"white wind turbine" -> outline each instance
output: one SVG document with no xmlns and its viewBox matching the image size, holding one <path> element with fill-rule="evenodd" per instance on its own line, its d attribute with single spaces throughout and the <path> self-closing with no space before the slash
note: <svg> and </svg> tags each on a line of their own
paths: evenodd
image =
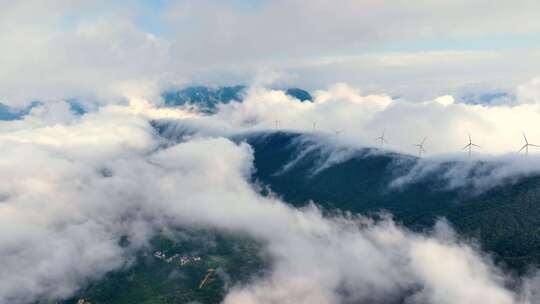
<svg viewBox="0 0 540 304">
<path fill-rule="evenodd" d="M 424 144 L 427 138 L 428 137 L 424 137 L 422 141 L 418 144 L 414 145 L 419 149 L 418 153 L 419 157 L 422 157 L 422 153 L 427 151 L 425 150 L 424 145 Z"/>
<path fill-rule="evenodd" d="M 381 149 L 382 149 L 385 143 L 388 143 L 386 139 L 385 138 L 385 133 L 386 129 L 384 129 L 381 136 L 380 136 L 374 139 L 378 141 L 379 141 Z"/>
<path fill-rule="evenodd" d="M 470 158 L 472 151 L 472 147 L 474 147 L 481 148 L 481 147 L 473 143 L 472 142 L 471 136 L 470 133 L 468 134 L 469 142 L 463 149 L 463 150 L 468 149 L 468 154 Z"/>
<path fill-rule="evenodd" d="M 525 154 L 528 155 L 529 151 L 529 146 L 538 147 L 540 147 L 539 145 L 531 144 L 529 143 L 527 138 L 524 132 L 522 132 L 522 133 L 525 143 L 518 152 L 519 153 L 524 150 L 525 150 Z"/>
</svg>

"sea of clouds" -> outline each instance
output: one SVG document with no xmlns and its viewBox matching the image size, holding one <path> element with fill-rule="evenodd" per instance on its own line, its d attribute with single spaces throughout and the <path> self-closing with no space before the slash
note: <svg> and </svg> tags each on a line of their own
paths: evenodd
<svg viewBox="0 0 540 304">
<path fill-rule="evenodd" d="M 232 142 L 228 136 L 275 128 L 274 120 L 280 120 L 279 129 L 317 133 L 326 146 L 368 147 L 381 128 L 386 128 L 393 147 L 409 146 L 420 136 L 430 136 L 430 153 L 442 152 L 445 157 L 468 160 L 466 154 L 452 155 L 448 148 L 453 143 L 461 149 L 463 134 L 469 131 L 494 153 L 507 151 L 507 146 L 487 138 L 514 138 L 518 147 L 521 125 L 529 126 L 531 139 L 537 134 L 532 127 L 539 124 L 537 105 L 529 103 L 503 107 L 476 106 L 452 103 L 450 97 L 415 104 L 382 96 L 363 96 L 346 85 L 337 85 L 326 91 L 316 92 L 314 103 L 301 103 L 280 91 L 257 88 L 249 89 L 243 102 L 220 106 L 218 113 L 211 116 L 199 114 L 191 109 L 165 108 L 156 103 L 131 96 L 123 103 L 106 105 L 83 115 L 73 114 L 65 101 L 49 102 L 37 107 L 20 120 L 0 122 L 0 268 L 0 303 L 27 303 L 44 299 L 50 300 L 70 297 L 90 282 L 98 280 L 108 272 L 129 266 L 137 252 L 163 229 L 181 226 L 206 227 L 245 234 L 262 241 L 273 262 L 269 275 L 248 285 L 231 286 L 224 303 L 345 303 L 358 302 L 385 303 L 405 298 L 406 303 L 537 303 L 535 275 L 519 279 L 507 274 L 473 243 L 462 241 L 443 219 L 430 232 L 414 233 L 394 223 L 389 215 L 378 220 L 352 215 L 325 217 L 315 205 L 302 209 L 292 208 L 278 198 L 261 196 L 249 182 L 253 167 L 253 154 L 249 144 Z M 158 135 L 152 121 L 173 121 L 192 131 L 180 141 L 170 141 Z M 536 164 L 536 156 L 514 158 L 524 163 Z M 348 128 L 337 139 L 331 128 Z M 128 237 L 129 246 L 121 246 L 119 240 Z M 479 158 L 499 158 L 490 154 Z"/>
</svg>

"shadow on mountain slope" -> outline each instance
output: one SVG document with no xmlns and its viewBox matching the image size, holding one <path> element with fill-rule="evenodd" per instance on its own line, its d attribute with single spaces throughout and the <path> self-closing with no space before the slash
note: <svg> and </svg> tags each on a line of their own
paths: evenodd
<svg viewBox="0 0 540 304">
<path fill-rule="evenodd" d="M 323 147 L 314 147 L 301 138 L 301 134 L 277 132 L 272 134 L 251 135 L 244 138 L 254 149 L 256 171 L 253 175 L 253 180 L 267 186 L 285 201 L 295 206 L 303 206 L 312 201 L 329 212 L 338 209 L 355 213 L 373 213 L 388 210 L 396 220 L 414 230 L 430 228 L 437 218 L 445 217 L 461 235 L 478 239 L 483 249 L 495 254 L 497 260 L 519 270 L 540 262 L 540 176 L 525 177 L 501 182 L 484 191 L 478 191 L 471 185 L 454 188 L 447 187 L 444 173 L 456 164 L 450 162 L 441 164 L 438 170 L 398 189 L 389 186 L 398 177 L 410 171 L 419 160 L 413 157 L 368 148 L 354 151 L 328 151 Z M 332 153 L 342 154 L 342 158 L 328 165 L 328 159 L 332 159 Z"/>
</svg>

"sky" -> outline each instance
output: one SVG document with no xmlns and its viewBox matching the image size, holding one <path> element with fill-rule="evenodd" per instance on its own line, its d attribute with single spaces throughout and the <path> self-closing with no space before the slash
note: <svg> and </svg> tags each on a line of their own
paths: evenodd
<svg viewBox="0 0 540 304">
<path fill-rule="evenodd" d="M 1 103 L 19 106 L 37 99 L 77 98 L 103 101 L 122 98 L 131 87 L 144 87 L 147 95 L 157 97 L 160 90 L 195 84 L 224 85 L 262 83 L 276 87 L 298 86 L 311 90 L 324 89 L 334 84 L 343 82 L 370 94 L 384 94 L 403 97 L 416 101 L 450 94 L 456 96 L 500 92 L 515 93 L 517 87 L 538 76 L 540 50 L 540 23 L 535 13 L 539 10 L 537 1 L 444 1 L 406 3 L 402 1 L 346 0 L 336 2 L 317 0 L 308 2 L 299 0 L 253 1 L 172 0 L 150 1 L 135 0 L 115 1 L 72 1 L 56 0 L 44 1 L 27 0 L 23 1 L 1 1 L 0 41 L 1 49 L 0 98 Z"/>
</svg>

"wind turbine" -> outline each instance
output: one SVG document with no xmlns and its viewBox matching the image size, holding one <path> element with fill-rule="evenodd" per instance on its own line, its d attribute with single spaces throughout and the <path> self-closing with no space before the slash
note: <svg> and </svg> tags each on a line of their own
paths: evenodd
<svg viewBox="0 0 540 304">
<path fill-rule="evenodd" d="M 341 129 L 333 129 L 331 130 L 335 133 L 336 137 L 337 137 L 345 130 Z"/>
<path fill-rule="evenodd" d="M 383 147 L 384 143 L 388 143 L 386 139 L 385 138 L 385 133 L 386 129 L 384 129 L 381 136 L 378 137 L 374 140 L 378 140 L 380 143 L 381 150 Z"/>
<path fill-rule="evenodd" d="M 428 137 L 424 137 L 422 141 L 418 144 L 414 145 L 417 147 L 418 147 L 419 151 L 418 154 L 419 152 L 419 157 L 421 157 L 423 152 L 427 152 L 426 151 L 424 148 L 424 144 L 427 138 Z"/>
<path fill-rule="evenodd" d="M 539 145 L 531 144 L 528 141 L 524 132 L 522 132 L 525 143 L 522 147 L 518 152 L 518 153 L 524 150 L 525 148 L 525 154 L 528 155 L 529 150 L 529 146 L 538 147 L 540 147 Z"/>
<path fill-rule="evenodd" d="M 275 120 L 274 123 L 275 121 L 275 128 L 278 129 L 279 125 L 279 120 Z"/>
<path fill-rule="evenodd" d="M 317 123 L 316 121 L 312 121 L 312 131 L 315 131 Z"/>
<path fill-rule="evenodd" d="M 469 132 L 468 134 L 469 142 L 463 149 L 463 150 L 468 149 L 468 153 L 469 157 L 471 156 L 472 148 L 472 147 L 476 147 L 481 148 L 481 147 L 473 143 L 472 142 L 471 136 Z"/>
</svg>

